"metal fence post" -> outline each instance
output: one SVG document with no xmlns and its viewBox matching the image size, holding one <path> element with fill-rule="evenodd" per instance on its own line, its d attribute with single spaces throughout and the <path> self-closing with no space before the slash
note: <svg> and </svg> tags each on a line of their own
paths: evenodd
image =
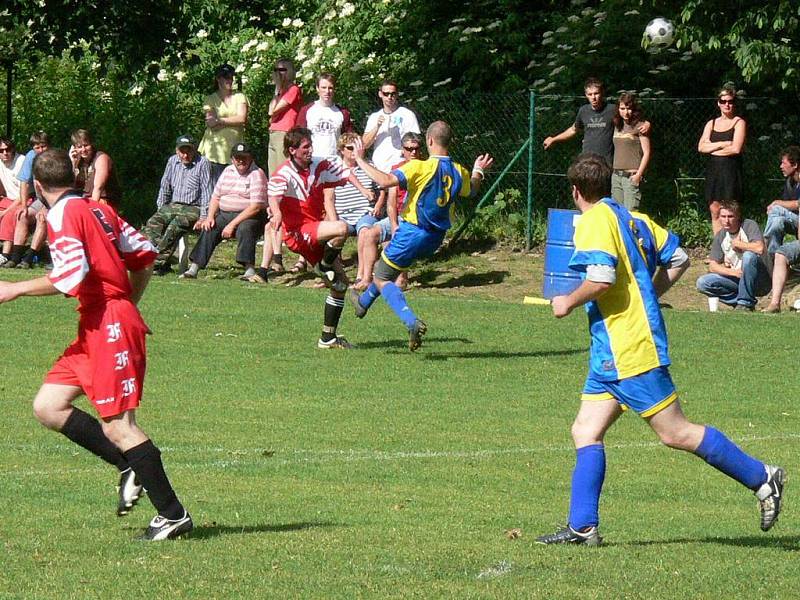
<svg viewBox="0 0 800 600">
<path fill-rule="evenodd" d="M 534 157 L 535 117 L 535 92 L 530 89 L 529 112 L 528 158 L 528 164 L 527 175 L 528 179 L 527 192 L 527 214 L 526 237 L 526 251 L 530 251 L 532 246 L 532 231 L 533 209 L 533 189 Z"/>
</svg>

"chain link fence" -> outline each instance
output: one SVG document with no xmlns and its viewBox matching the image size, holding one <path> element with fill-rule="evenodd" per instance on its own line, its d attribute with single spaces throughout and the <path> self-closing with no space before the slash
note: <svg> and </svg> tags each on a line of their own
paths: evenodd
<svg viewBox="0 0 800 600">
<path fill-rule="evenodd" d="M 497 183 L 488 197 L 480 199 L 481 206 L 490 207 L 497 198 L 502 199 L 503 208 L 493 212 L 500 218 L 524 216 L 525 223 L 518 233 L 523 231 L 527 248 L 543 239 L 546 208 L 572 208 L 572 201 L 565 175 L 568 165 L 581 150 L 581 136 L 543 150 L 543 138 L 561 132 L 572 124 L 578 109 L 586 100 L 581 96 L 537 96 L 528 92 L 512 94 L 473 94 L 462 92 L 441 92 L 403 101 L 418 113 L 421 127 L 437 119 L 445 119 L 453 128 L 457 138 L 453 156 L 469 167 L 477 154 L 489 151 L 496 159 L 487 184 Z M 701 215 L 707 214 L 703 192 L 707 156 L 697 152 L 697 144 L 707 121 L 719 115 L 715 98 L 641 98 L 645 118 L 651 122 L 652 156 L 642 188 L 642 210 L 665 223 L 675 216 L 683 205 L 690 202 Z M 784 113 L 778 102 L 770 98 L 748 98 L 738 104 L 739 111 L 749 124 L 744 156 L 745 187 L 742 202 L 746 215 L 763 222 L 765 205 L 780 195 L 783 181 L 778 167 L 780 150 L 798 141 L 798 118 Z M 461 208 L 458 217 L 462 222 L 470 218 L 478 204 L 476 200 Z M 496 178 L 516 156 L 516 160 L 498 183 Z M 367 113 L 378 108 L 374 106 L 363 112 L 365 116 L 356 124 L 363 127 Z"/>
<path fill-rule="evenodd" d="M 455 221 L 457 230 L 469 223 L 480 205 L 478 226 L 466 228 L 466 234 L 494 239 L 511 236 L 530 246 L 543 240 L 547 207 L 569 208 L 572 204 L 564 172 L 581 147 L 580 136 L 544 151 L 543 138 L 561 132 L 573 123 L 578 108 L 586 102 L 583 96 L 536 95 L 527 91 L 506 94 L 410 89 L 400 99 L 417 113 L 421 128 L 438 119 L 446 120 L 455 131 L 454 158 L 469 168 L 477 154 L 488 152 L 496 158 L 486 182 L 490 193 L 458 206 Z M 48 89 L 50 105 L 64 107 L 53 115 L 43 109 L 31 112 L 16 107 L 13 130 L 27 134 L 40 128 L 56 133 L 56 143 L 65 144 L 67 130 L 76 124 L 98 131 L 126 181 L 124 208 L 138 222 L 151 212 L 150 199 L 155 197 L 163 166 L 178 132 L 202 132 L 201 100 L 198 96 L 196 115 L 191 110 L 192 98 L 171 99 L 183 108 L 170 112 L 170 122 L 146 128 L 130 115 L 132 98 L 125 94 L 128 104 L 111 101 L 95 104 L 89 113 L 71 98 L 68 87 Z M 642 188 L 642 208 L 665 224 L 690 202 L 701 216 L 707 214 L 702 192 L 707 157 L 697 152 L 697 143 L 706 122 L 718 114 L 715 98 L 640 98 L 645 118 L 651 121 L 653 154 Z M 749 126 L 744 158 L 745 186 L 744 208 L 747 215 L 764 221 L 763 206 L 781 193 L 781 176 L 777 166 L 781 149 L 799 139 L 800 117 L 770 98 L 748 98 L 737 104 Z M 265 164 L 268 135 L 266 109 L 270 98 L 250 96 L 251 108 L 246 137 L 255 149 L 259 163 Z M 381 107 L 374 87 L 338 91 L 341 102 L 350 109 L 356 130 L 362 132 L 368 115 Z M 312 90 L 306 90 L 306 102 L 316 97 Z M 24 136 L 18 133 L 17 140 L 24 148 Z M 0 79 L 0 95 L 7 90 Z"/>
</svg>

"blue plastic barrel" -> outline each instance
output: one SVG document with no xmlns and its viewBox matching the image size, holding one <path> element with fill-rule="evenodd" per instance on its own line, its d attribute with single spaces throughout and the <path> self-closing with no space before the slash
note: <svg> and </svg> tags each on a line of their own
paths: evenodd
<svg viewBox="0 0 800 600">
<path fill-rule="evenodd" d="M 575 248 L 573 240 L 575 225 L 581 213 L 576 210 L 557 209 L 549 208 L 548 213 L 547 235 L 545 251 L 543 291 L 544 298 L 549 299 L 559 295 L 569 294 L 581 284 L 581 277 L 579 273 L 571 270 L 568 265 Z"/>
</svg>

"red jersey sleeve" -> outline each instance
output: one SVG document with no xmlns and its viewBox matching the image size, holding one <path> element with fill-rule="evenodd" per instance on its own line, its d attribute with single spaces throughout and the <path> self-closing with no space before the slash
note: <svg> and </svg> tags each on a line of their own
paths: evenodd
<svg viewBox="0 0 800 600">
<path fill-rule="evenodd" d="M 277 198 L 278 202 L 282 200 L 288 188 L 287 182 L 284 176 L 277 172 L 269 179 L 268 184 L 267 193 L 268 197 Z"/>
<path fill-rule="evenodd" d="M 77 296 L 80 285 L 90 270 L 79 225 L 66 219 L 61 229 L 56 235 L 50 225 L 49 246 L 53 268 L 47 277 L 55 288 L 64 294 L 71 296 Z"/>
</svg>

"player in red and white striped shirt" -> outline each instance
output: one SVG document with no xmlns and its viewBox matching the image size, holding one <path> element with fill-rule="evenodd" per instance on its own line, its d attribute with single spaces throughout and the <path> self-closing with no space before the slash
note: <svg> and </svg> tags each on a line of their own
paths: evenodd
<svg viewBox="0 0 800 600">
<path fill-rule="evenodd" d="M 33 170 L 35 191 L 48 205 L 48 240 L 54 268 L 49 275 L 17 283 L 0 282 L 0 303 L 11 301 L 21 296 L 40 296 L 60 293 L 77 298 L 79 317 L 78 337 L 67 348 L 48 373 L 34 401 L 34 414 L 43 425 L 57 431 L 119 469 L 120 481 L 118 515 L 128 514 L 145 488 L 158 513 L 142 537 L 148 540 L 158 540 L 176 537 L 193 529 L 191 518 L 178 499 L 165 473 L 158 448 L 136 424 L 135 411 L 141 400 L 146 361 L 145 335 L 149 332 L 136 306 L 148 283 L 157 252 L 149 241 L 120 217 L 111 206 L 82 197 L 82 192 L 71 189 L 74 179 L 71 161 L 64 150 L 46 150 L 35 159 Z M 102 423 L 74 406 L 72 402 L 82 394 L 86 395 L 102 419 Z"/>
<path fill-rule="evenodd" d="M 343 307 L 347 284 L 343 274 L 333 267 L 347 236 L 347 224 L 342 221 L 324 220 L 325 209 L 322 188 L 344 185 L 352 173 L 337 159 L 312 159 L 312 141 L 310 129 L 296 127 L 289 131 L 283 141 L 288 160 L 283 163 L 270 178 L 267 191 L 271 215 L 270 226 L 276 231 L 283 227 L 285 242 L 288 248 L 306 258 L 326 283 L 330 291 L 325 303 L 324 324 L 318 347 L 322 349 L 333 348 L 349 348 L 350 344 L 343 338 L 337 336 L 336 331 Z M 261 265 L 268 265 L 272 257 L 265 255 Z M 331 201 L 327 213 L 335 215 Z"/>
</svg>

